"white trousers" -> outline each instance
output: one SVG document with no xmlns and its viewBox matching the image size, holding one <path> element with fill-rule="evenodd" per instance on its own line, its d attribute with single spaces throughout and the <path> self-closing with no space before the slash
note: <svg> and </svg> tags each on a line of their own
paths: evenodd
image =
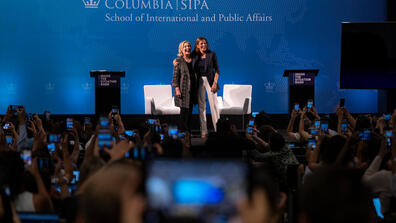
<svg viewBox="0 0 396 223">
<path fill-rule="evenodd" d="M 207 135 L 208 133 L 206 115 L 206 108 L 205 89 L 207 94 L 209 102 L 212 120 L 215 132 L 216 130 L 216 126 L 217 122 L 220 117 L 217 101 L 217 93 L 213 93 L 209 84 L 207 77 L 203 77 L 199 79 L 198 96 L 198 102 L 200 121 L 201 134 L 203 135 Z"/>
</svg>

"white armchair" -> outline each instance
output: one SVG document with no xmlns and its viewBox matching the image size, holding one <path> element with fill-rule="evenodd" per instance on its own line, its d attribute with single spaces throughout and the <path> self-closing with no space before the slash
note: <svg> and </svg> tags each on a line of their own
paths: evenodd
<svg viewBox="0 0 396 223">
<path fill-rule="evenodd" d="M 251 101 L 252 89 L 252 85 L 223 85 L 223 97 L 217 97 L 218 103 L 219 113 L 222 114 L 238 115 L 251 114 Z"/>
<path fill-rule="evenodd" d="M 171 85 L 146 85 L 144 86 L 145 108 L 145 114 L 160 115 L 176 114 L 180 114 L 180 108 L 175 106 L 174 102 L 174 98 L 172 96 L 172 89 Z"/>
</svg>

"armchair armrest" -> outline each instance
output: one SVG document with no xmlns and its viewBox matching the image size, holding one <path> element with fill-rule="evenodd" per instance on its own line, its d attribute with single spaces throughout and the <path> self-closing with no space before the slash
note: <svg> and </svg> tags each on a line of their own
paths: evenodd
<svg viewBox="0 0 396 223">
<path fill-rule="evenodd" d="M 218 96 L 217 99 L 218 107 L 222 107 L 220 108 L 224 107 L 223 100 L 221 96 Z"/>
</svg>

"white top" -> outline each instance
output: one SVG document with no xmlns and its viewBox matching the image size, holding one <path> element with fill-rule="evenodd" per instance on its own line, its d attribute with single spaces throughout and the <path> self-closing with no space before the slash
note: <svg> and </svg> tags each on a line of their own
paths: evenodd
<svg viewBox="0 0 396 223">
<path fill-rule="evenodd" d="M 17 212 L 35 212 L 35 210 L 33 200 L 33 194 L 30 192 L 25 191 L 17 196 L 15 202 L 15 207 Z"/>
</svg>

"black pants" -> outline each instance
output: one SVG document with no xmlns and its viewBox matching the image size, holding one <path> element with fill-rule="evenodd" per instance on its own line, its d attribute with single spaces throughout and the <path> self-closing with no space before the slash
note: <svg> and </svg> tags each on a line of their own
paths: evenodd
<svg viewBox="0 0 396 223">
<path fill-rule="evenodd" d="M 179 128 L 181 132 L 191 132 L 192 114 L 192 106 L 189 107 L 191 108 L 181 108 L 180 115 L 180 128 Z"/>
</svg>

